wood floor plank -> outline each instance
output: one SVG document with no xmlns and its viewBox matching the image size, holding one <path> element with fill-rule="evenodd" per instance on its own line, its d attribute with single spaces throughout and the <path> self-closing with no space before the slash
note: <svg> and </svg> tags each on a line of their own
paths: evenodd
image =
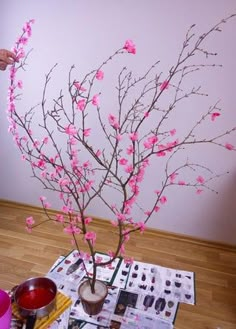
<svg viewBox="0 0 236 329">
<path fill-rule="evenodd" d="M 208 242 L 153 230 L 148 230 L 142 235 L 138 233 L 127 243 L 127 254 L 135 258 L 136 260 L 172 268 L 195 272 L 196 282 L 196 306 L 180 304 L 175 324 L 175 329 L 236 329 L 236 247 Z M 38 222 L 45 218 L 40 209 L 19 204 L 0 201 L 0 288 L 9 289 L 30 277 L 44 275 L 60 255 L 66 255 L 72 248 L 69 237 L 63 233 L 60 226 L 50 223 L 40 226 L 29 235 L 25 230 L 25 217 L 33 215 Z M 99 251 L 106 252 L 118 237 L 110 231 L 108 221 L 94 220 L 93 228 L 98 231 L 97 247 Z"/>
</svg>

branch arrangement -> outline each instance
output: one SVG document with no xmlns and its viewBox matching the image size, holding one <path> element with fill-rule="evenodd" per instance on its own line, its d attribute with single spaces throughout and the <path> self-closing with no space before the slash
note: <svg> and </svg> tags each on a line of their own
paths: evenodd
<svg viewBox="0 0 236 329">
<path fill-rule="evenodd" d="M 66 92 L 70 104 L 66 101 L 64 92 L 61 90 L 57 98 L 53 99 L 53 105 L 48 104 L 47 93 L 56 65 L 46 74 L 41 103 L 22 113 L 16 109 L 16 101 L 20 99 L 20 91 L 23 86 L 22 81 L 17 79 L 18 70 L 25 69 L 27 56 L 24 50 L 30 36 L 33 20 L 31 20 L 24 25 L 22 34 L 17 40 L 13 50 L 20 61 L 10 68 L 9 104 L 8 109 L 9 130 L 25 161 L 31 166 L 33 177 L 40 181 L 45 189 L 56 193 L 62 204 L 62 208 L 54 218 L 48 211 L 50 205 L 44 196 L 39 197 L 46 216 L 45 221 L 36 224 L 32 217 L 26 218 L 26 226 L 29 233 L 35 227 L 49 221 L 60 222 L 65 233 L 70 234 L 76 247 L 82 255 L 80 247 L 81 241 L 87 243 L 93 264 L 93 276 L 91 280 L 91 288 L 94 293 L 97 267 L 109 265 L 118 255 L 125 255 L 125 245 L 134 231 L 143 232 L 150 217 L 158 212 L 167 201 L 166 190 L 174 186 L 191 188 L 199 194 L 205 189 L 211 189 L 210 182 L 219 176 L 213 173 L 211 169 L 199 163 L 193 163 L 188 159 L 180 165 L 175 164 L 176 155 L 195 145 L 209 144 L 235 151 L 235 147 L 224 138 L 236 131 L 236 126 L 208 138 L 198 136 L 197 130 L 203 122 L 212 122 L 219 119 L 221 112 L 218 102 L 205 111 L 194 125 L 189 127 L 185 136 L 179 137 L 175 128 L 166 129 L 166 122 L 186 98 L 208 96 L 198 87 L 193 86 L 187 91 L 185 86 L 186 79 L 200 70 L 210 67 L 214 68 L 216 64 L 207 64 L 207 59 L 216 55 L 206 49 L 204 45 L 210 34 L 221 31 L 221 26 L 236 15 L 231 15 L 214 26 L 207 32 L 196 38 L 193 24 L 187 32 L 182 47 L 175 64 L 171 67 L 163 80 L 161 73 L 157 73 L 158 61 L 153 65 L 138 79 L 125 66 L 118 76 L 116 91 L 117 100 L 114 111 L 108 114 L 103 111 L 102 103 L 103 93 L 94 91 L 99 89 L 105 77 L 105 71 L 115 57 L 136 54 L 136 46 L 131 40 L 127 40 L 122 48 L 116 51 L 97 68 L 80 79 L 74 77 L 75 66 L 71 67 L 68 77 L 68 88 Z M 110 257 L 108 262 L 102 263 L 96 260 L 95 253 L 96 232 L 90 230 L 92 219 L 86 215 L 88 207 L 98 198 L 111 211 L 111 229 L 118 238 L 117 243 L 112 250 L 107 251 Z M 162 173 L 158 171 L 157 189 L 153 191 L 146 191 L 148 200 L 152 202 L 148 209 L 140 201 L 140 193 L 148 167 L 157 166 L 159 161 L 165 165 Z M 203 54 L 203 63 L 192 64 L 192 58 L 198 54 Z M 142 217 L 138 221 L 133 215 L 136 208 L 142 211 Z M 193 179 L 189 181 L 184 179 L 186 171 L 191 171 Z M 159 100 L 168 95 L 168 102 L 163 106 Z M 108 196 L 111 192 L 116 196 L 112 203 Z M 91 122 L 96 119 L 96 127 L 91 129 Z M 133 261 L 129 257 L 125 261 Z"/>
</svg>

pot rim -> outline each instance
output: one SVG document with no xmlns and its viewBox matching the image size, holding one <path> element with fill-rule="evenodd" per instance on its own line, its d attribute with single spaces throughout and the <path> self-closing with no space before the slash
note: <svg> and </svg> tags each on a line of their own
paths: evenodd
<svg viewBox="0 0 236 329">
<path fill-rule="evenodd" d="M 85 280 L 79 285 L 78 290 L 78 294 L 81 300 L 82 300 L 91 304 L 97 304 L 97 303 L 102 301 L 105 300 L 108 294 L 108 288 L 106 283 L 100 280 L 95 279 L 97 280 L 96 281 L 100 283 L 104 286 L 106 287 L 106 292 L 104 296 L 99 299 L 101 300 L 97 301 L 88 301 L 86 298 L 82 297 L 81 293 L 80 292 L 81 287 L 86 284 L 91 280 L 89 278 Z"/>
<path fill-rule="evenodd" d="M 39 276 L 37 277 L 32 277 L 24 281 L 17 286 L 14 291 L 14 301 L 19 309 L 20 313 L 23 312 L 27 312 L 32 315 L 36 314 L 37 316 L 37 312 L 43 311 L 43 310 L 47 311 L 45 309 L 56 301 L 57 291 L 57 286 L 55 282 L 51 279 L 47 277 Z M 20 305 L 17 299 L 17 293 L 20 294 L 19 291 L 22 287 L 32 280 L 38 280 L 40 279 L 45 280 L 49 283 L 50 283 L 54 291 L 53 290 L 54 295 L 52 299 L 46 304 L 38 308 L 27 308 Z M 32 290 L 34 289 L 29 289 L 29 291 Z M 32 287 L 34 284 L 33 282 Z M 28 286 L 24 287 L 27 288 L 27 287 Z"/>
</svg>

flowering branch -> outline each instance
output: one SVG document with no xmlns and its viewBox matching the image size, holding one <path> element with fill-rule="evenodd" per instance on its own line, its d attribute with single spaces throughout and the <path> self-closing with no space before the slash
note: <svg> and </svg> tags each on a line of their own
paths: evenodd
<svg viewBox="0 0 236 329">
<path fill-rule="evenodd" d="M 171 115 L 186 98 L 198 96 L 206 97 L 200 86 L 185 90 L 184 83 L 188 77 L 203 69 L 216 67 L 218 65 L 203 63 L 191 64 L 189 60 L 199 52 L 206 58 L 217 55 L 205 49 L 201 46 L 211 33 L 221 31 L 221 25 L 236 15 L 231 15 L 194 40 L 193 26 L 188 30 L 176 63 L 170 68 L 166 78 L 162 80 L 162 73 L 157 73 L 158 61 L 149 68 L 145 74 L 137 78 L 124 67 L 118 76 L 117 88 L 117 110 L 107 116 L 101 105 L 102 92 L 95 93 L 105 76 L 104 70 L 117 55 L 136 54 L 136 48 L 132 40 L 127 40 L 122 48 L 116 51 L 96 69 L 87 74 L 81 80 L 74 76 L 74 66 L 69 70 L 67 95 L 70 99 L 70 112 L 62 90 L 53 102 L 53 106 L 48 105 L 47 96 L 48 85 L 52 80 L 52 74 L 57 65 L 56 63 L 46 76 L 40 105 L 41 111 L 37 115 L 37 123 L 34 119 L 36 106 L 22 114 L 16 108 L 15 104 L 18 97 L 17 90 L 23 87 L 22 81 L 16 81 L 16 74 L 25 64 L 23 48 L 31 34 L 32 20 L 25 24 L 21 37 L 17 40 L 14 51 L 20 61 L 19 65 L 15 63 L 10 70 L 9 104 L 8 109 L 9 129 L 24 159 L 30 164 L 34 178 L 38 179 L 45 189 L 56 192 L 62 204 L 60 211 L 56 216 L 49 215 L 48 209 L 50 206 L 45 197 L 40 197 L 47 219 L 36 225 L 32 217 L 27 218 L 26 224 L 29 231 L 47 221 L 58 222 L 62 224 L 64 232 L 71 235 L 73 242 L 81 254 L 78 240 L 86 242 L 93 262 L 93 276 L 91 280 L 91 289 L 94 293 L 97 267 L 109 265 L 117 256 L 125 254 L 125 245 L 133 231 L 143 233 L 146 225 L 151 216 L 159 211 L 167 202 L 166 192 L 169 187 L 178 186 L 195 189 L 198 194 L 207 189 L 214 191 L 209 184 L 213 179 L 220 177 L 212 172 L 210 168 L 188 160 L 179 166 L 175 165 L 175 158 L 178 153 L 193 145 L 211 144 L 235 151 L 235 147 L 222 139 L 235 131 L 234 127 L 208 138 L 197 136 L 197 128 L 204 122 L 213 122 L 221 115 L 218 101 L 211 106 L 188 131 L 185 136 L 176 138 L 177 132 L 175 128 L 170 129 L 166 124 Z M 95 256 L 96 233 L 89 228 L 93 218 L 86 216 L 87 208 L 98 198 L 111 212 L 111 223 L 118 239 L 113 251 L 109 251 L 110 261 L 98 262 Z M 159 161 L 165 161 L 161 184 L 157 181 L 158 188 L 150 194 L 149 210 L 140 205 L 140 190 L 144 181 L 147 168 Z M 182 178 L 188 169 L 196 175 L 193 181 L 187 181 Z M 143 211 L 139 221 L 134 218 L 135 208 Z M 112 190 L 115 194 L 115 203 L 105 196 Z M 96 116 L 97 128 L 91 128 L 91 117 Z M 97 143 L 91 138 L 94 132 L 100 138 Z M 160 101 L 166 94 L 169 98 L 168 104 Z M 41 137 L 37 139 L 38 129 Z"/>
</svg>

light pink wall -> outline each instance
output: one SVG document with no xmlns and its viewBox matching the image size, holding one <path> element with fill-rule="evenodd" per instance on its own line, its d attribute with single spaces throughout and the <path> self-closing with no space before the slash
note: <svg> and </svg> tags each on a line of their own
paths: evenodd
<svg viewBox="0 0 236 329">
<path fill-rule="evenodd" d="M 36 20 L 31 41 L 34 50 L 29 62 L 27 72 L 24 77 L 25 89 L 23 101 L 20 106 L 30 107 L 40 101 L 41 94 L 45 75 L 56 61 L 60 64 L 56 74 L 54 83 L 55 91 L 51 91 L 51 96 L 65 84 L 69 67 L 74 63 L 82 74 L 94 68 L 113 51 L 123 45 L 125 39 L 133 39 L 137 47 L 137 55 L 129 58 L 123 64 L 128 66 L 139 75 L 156 60 L 161 59 L 160 69 L 165 73 L 174 62 L 178 54 L 186 32 L 190 25 L 197 23 L 196 33 L 204 32 L 222 18 L 236 12 L 236 0 L 202 0 L 194 1 L 184 0 L 172 1 L 150 0 L 121 0 L 117 1 L 105 0 L 69 0 L 52 1 L 2 0 L 0 12 L 0 29 L 1 33 L 0 48 L 10 48 L 18 35 L 24 22 L 32 17 Z M 200 196 L 187 190 L 171 190 L 168 194 L 168 206 L 164 207 L 156 218 L 151 219 L 150 226 L 169 231 L 236 244 L 236 178 L 235 153 L 213 148 L 195 148 L 189 155 L 196 161 L 200 160 L 218 173 L 231 172 L 212 184 L 213 189 L 218 190 L 218 195 L 209 191 Z M 224 64 L 222 69 L 205 70 L 204 74 L 196 75 L 191 83 L 202 86 L 210 96 L 199 101 L 195 99 L 182 104 L 184 111 L 191 111 L 190 121 L 195 119 L 197 111 L 206 109 L 216 101 L 221 99 L 221 105 L 226 115 L 216 123 L 219 131 L 236 123 L 235 99 L 236 51 L 235 35 L 236 31 L 236 18 L 225 25 L 222 33 L 212 35 L 208 43 L 209 49 L 219 54 L 214 63 Z M 0 156 L 0 173 L 1 177 L 0 198 L 8 199 L 38 205 L 38 196 L 45 194 L 38 183 L 28 177 L 32 174 L 22 161 L 7 131 L 8 126 L 5 114 L 8 81 L 6 71 L 0 75 L 0 137 L 1 141 Z M 96 203 L 89 211 L 98 216 L 109 217 L 109 213 Z M 181 130 L 186 126 L 186 117 L 176 116 L 174 124 Z M 155 167 L 149 175 L 145 189 L 153 188 L 152 182 L 158 171 Z M 236 146 L 236 134 L 228 140 Z M 51 198 L 54 209 L 60 206 Z M 114 71 L 110 71 L 109 79 L 114 79 Z M 118 63 L 114 65 L 116 73 L 121 64 Z M 209 134 L 209 127 L 202 132 Z"/>
</svg>

